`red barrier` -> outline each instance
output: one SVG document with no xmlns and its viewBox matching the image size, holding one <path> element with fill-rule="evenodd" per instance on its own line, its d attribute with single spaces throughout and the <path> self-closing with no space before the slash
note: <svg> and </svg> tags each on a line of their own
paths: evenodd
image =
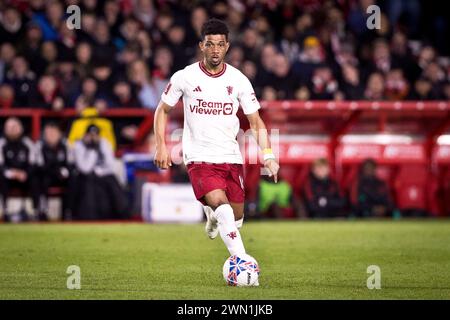
<svg viewBox="0 0 450 320">
<path fill-rule="evenodd" d="M 340 111 L 357 110 L 392 111 L 419 111 L 417 112 L 437 111 L 441 112 L 450 110 L 450 102 L 446 101 L 399 101 L 395 102 L 387 101 L 272 101 L 268 102 L 262 101 L 261 105 L 263 109 L 294 110 L 326 110 L 330 111 L 335 110 Z"/>
</svg>

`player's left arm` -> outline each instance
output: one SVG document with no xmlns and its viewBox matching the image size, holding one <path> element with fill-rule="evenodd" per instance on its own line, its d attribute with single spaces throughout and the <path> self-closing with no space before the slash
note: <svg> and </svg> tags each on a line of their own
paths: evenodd
<svg viewBox="0 0 450 320">
<path fill-rule="evenodd" d="M 263 120 L 262 120 L 258 111 L 251 113 L 246 115 L 249 122 L 252 133 L 261 149 L 263 150 L 264 156 L 264 166 L 269 172 L 269 176 L 273 176 L 276 183 L 278 178 L 279 165 L 273 152 L 270 145 L 270 141 L 268 136 L 267 129 Z"/>
</svg>

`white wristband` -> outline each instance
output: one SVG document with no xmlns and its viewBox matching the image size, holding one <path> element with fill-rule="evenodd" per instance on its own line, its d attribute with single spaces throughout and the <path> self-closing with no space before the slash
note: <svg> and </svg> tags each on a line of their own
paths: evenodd
<svg viewBox="0 0 450 320">
<path fill-rule="evenodd" d="M 264 154 L 264 161 L 272 159 L 274 160 L 276 159 L 274 154 L 272 153 L 270 154 Z"/>
</svg>

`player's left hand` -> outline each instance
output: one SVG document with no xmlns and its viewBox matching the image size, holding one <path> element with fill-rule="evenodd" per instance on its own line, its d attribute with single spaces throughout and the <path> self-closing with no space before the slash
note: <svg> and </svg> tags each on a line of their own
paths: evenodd
<svg viewBox="0 0 450 320">
<path fill-rule="evenodd" d="M 280 167 L 276 160 L 272 159 L 269 159 L 264 162 L 264 167 L 268 169 L 270 178 L 271 177 L 274 176 L 274 182 L 277 183 L 278 179 L 278 172 Z"/>
</svg>

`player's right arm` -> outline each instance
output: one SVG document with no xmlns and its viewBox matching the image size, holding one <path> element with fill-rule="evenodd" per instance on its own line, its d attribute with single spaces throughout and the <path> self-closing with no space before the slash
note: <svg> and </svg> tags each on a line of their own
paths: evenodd
<svg viewBox="0 0 450 320">
<path fill-rule="evenodd" d="M 157 167 L 162 169 L 166 169 L 172 165 L 169 152 L 166 145 L 165 138 L 165 131 L 169 113 L 172 107 L 161 100 L 155 112 L 154 119 L 154 132 L 156 140 L 156 152 L 154 157 L 154 161 Z"/>
<path fill-rule="evenodd" d="M 172 165 L 169 152 L 165 142 L 165 134 L 168 115 L 171 109 L 176 105 L 183 94 L 183 71 L 179 70 L 173 75 L 161 96 L 161 99 L 155 112 L 154 119 L 154 130 L 156 141 L 156 151 L 154 161 L 158 168 L 165 169 Z"/>
</svg>

